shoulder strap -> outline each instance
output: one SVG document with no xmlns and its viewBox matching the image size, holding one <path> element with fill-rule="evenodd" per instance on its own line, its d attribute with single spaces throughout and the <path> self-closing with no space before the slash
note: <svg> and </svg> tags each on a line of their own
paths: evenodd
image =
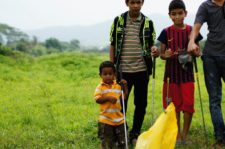
<svg viewBox="0 0 225 149">
<path fill-rule="evenodd" d="M 118 21 L 118 25 L 120 25 L 120 27 L 125 28 L 126 26 L 126 20 L 128 12 L 124 12 L 126 13 L 123 13 L 117 17 L 119 18 Z"/>
<path fill-rule="evenodd" d="M 149 28 L 149 24 L 150 20 L 148 17 L 144 17 L 144 28 Z"/>
</svg>

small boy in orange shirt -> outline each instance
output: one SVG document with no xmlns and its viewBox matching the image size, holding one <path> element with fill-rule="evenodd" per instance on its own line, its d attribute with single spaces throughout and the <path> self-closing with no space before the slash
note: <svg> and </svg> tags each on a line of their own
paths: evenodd
<svg viewBox="0 0 225 149">
<path fill-rule="evenodd" d="M 105 61 L 100 64 L 99 70 L 99 74 L 102 79 L 102 82 L 97 86 L 95 91 L 94 96 L 96 103 L 100 104 L 100 112 L 98 126 L 99 126 L 98 131 L 98 135 L 101 140 L 102 141 L 101 146 L 103 149 L 107 148 L 113 148 L 114 145 L 115 147 L 115 142 L 117 142 L 118 148 L 124 148 L 125 146 L 125 137 L 124 122 L 125 122 L 123 113 L 121 111 L 121 105 L 120 101 L 123 91 L 121 86 L 115 81 L 116 77 L 116 71 L 115 67 L 113 63 L 109 61 Z M 127 82 L 125 80 L 121 80 L 120 84 L 124 87 L 124 98 L 121 100 L 126 99 L 126 98 L 128 94 Z"/>
</svg>

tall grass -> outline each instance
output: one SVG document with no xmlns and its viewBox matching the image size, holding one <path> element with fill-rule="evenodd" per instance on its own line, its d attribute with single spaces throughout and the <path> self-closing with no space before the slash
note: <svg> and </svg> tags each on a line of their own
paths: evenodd
<svg viewBox="0 0 225 149">
<path fill-rule="evenodd" d="M 96 53 L 90 53 L 86 54 L 77 52 L 75 53 L 68 53 L 45 56 L 37 58 L 31 58 L 22 56 L 14 57 L 10 57 L 0 56 L 0 134 L 0 148 L 61 148 L 92 149 L 99 148 L 100 142 L 97 136 L 97 120 L 99 112 L 99 105 L 94 102 L 93 95 L 96 86 L 100 81 L 98 69 L 100 62 L 108 59 L 108 54 Z M 198 95 L 196 85 L 196 92 L 195 111 L 190 132 L 190 139 L 193 140 L 193 144 L 186 146 L 182 146 L 177 148 L 205 148 L 204 135 L 202 125 L 202 120 Z M 161 89 L 162 91 L 162 79 L 164 71 L 164 62 L 157 58 L 157 64 L 155 84 L 155 118 L 162 112 Z M 213 130 L 209 113 L 208 102 L 208 97 L 205 89 L 204 80 L 202 73 L 201 61 L 198 60 L 201 90 L 205 117 L 208 137 L 208 142 L 213 143 Z M 149 88 L 147 112 L 143 126 L 142 131 L 148 130 L 151 125 L 152 118 L 151 107 L 151 99 L 152 79 L 150 79 Z M 133 109 L 133 96 L 131 93 L 127 114 L 128 125 L 131 127 L 132 123 Z M 223 98 L 225 93 L 223 91 Z M 224 100 L 223 105 L 224 108 Z"/>
</svg>

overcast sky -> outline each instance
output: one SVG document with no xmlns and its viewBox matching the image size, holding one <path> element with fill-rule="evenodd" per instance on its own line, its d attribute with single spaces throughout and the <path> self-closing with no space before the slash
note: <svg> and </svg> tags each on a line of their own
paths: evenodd
<svg viewBox="0 0 225 149">
<path fill-rule="evenodd" d="M 90 25 L 106 21 L 111 20 L 117 15 L 128 9 L 128 8 L 125 4 L 125 0 L 0 0 L 0 23 L 5 23 L 12 26 L 25 30 L 36 29 L 44 27 L 55 26 L 62 26 L 85 25 Z M 167 16 L 168 10 L 168 5 L 171 0 L 146 0 L 142 9 L 142 13 L 149 14 L 159 13 Z M 187 10 L 190 13 L 195 14 L 199 5 L 205 0 L 183 0 L 186 4 Z"/>
</svg>

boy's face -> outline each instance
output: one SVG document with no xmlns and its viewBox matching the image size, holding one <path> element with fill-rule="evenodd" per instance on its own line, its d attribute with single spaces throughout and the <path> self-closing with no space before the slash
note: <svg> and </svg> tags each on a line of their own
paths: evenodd
<svg viewBox="0 0 225 149">
<path fill-rule="evenodd" d="M 129 0 L 127 4 L 128 8 L 129 6 L 129 11 L 133 14 L 139 15 L 141 9 L 143 5 L 143 0 Z"/>
<path fill-rule="evenodd" d="M 114 79 L 115 79 L 115 71 L 114 73 L 113 68 L 109 67 L 104 67 L 106 68 L 103 68 L 101 73 L 100 76 L 102 79 L 104 83 L 108 84 L 112 84 Z"/>
<path fill-rule="evenodd" d="M 184 24 L 184 18 L 186 17 L 187 13 L 188 12 L 183 9 L 177 8 L 179 9 L 175 9 L 171 10 L 171 13 L 170 11 L 169 15 L 171 19 L 174 23 L 175 26 L 180 26 Z"/>
</svg>

